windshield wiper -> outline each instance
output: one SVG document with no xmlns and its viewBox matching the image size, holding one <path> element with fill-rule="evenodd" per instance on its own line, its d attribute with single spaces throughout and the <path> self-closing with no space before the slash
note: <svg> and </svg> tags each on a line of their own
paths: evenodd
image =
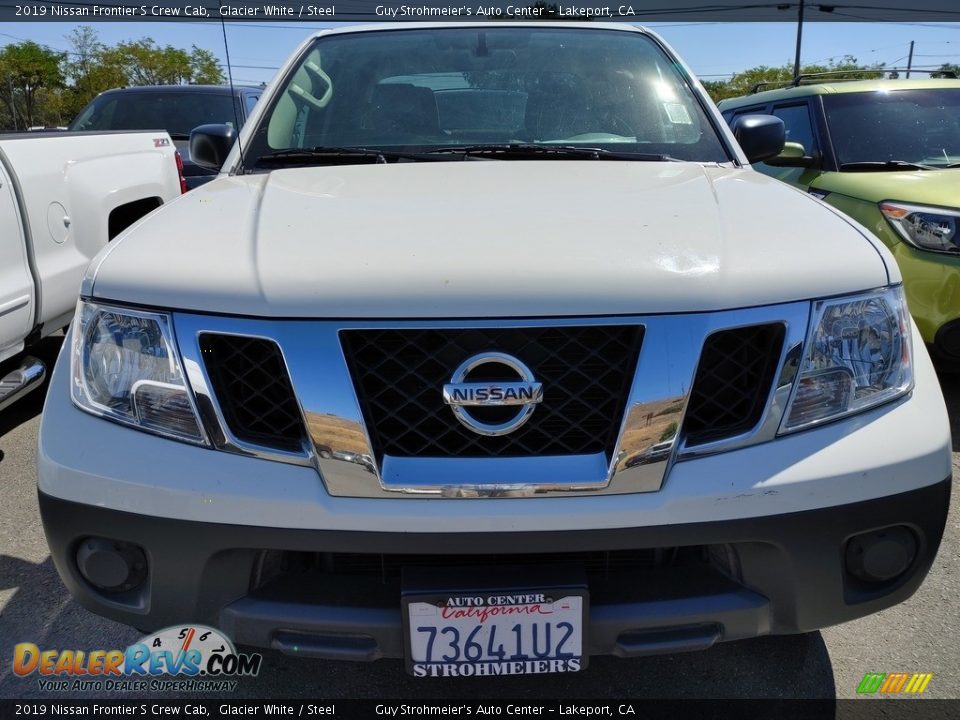
<svg viewBox="0 0 960 720">
<path fill-rule="evenodd" d="M 839 170 L 844 171 L 879 171 L 909 169 L 922 170 L 934 170 L 939 168 L 929 165 L 901 160 L 888 160 L 886 161 L 864 161 L 844 163 L 839 166 Z"/>
<path fill-rule="evenodd" d="M 639 153 L 612 151 L 601 148 L 571 145 L 547 145 L 528 143 L 511 143 L 509 144 L 483 144 L 437 148 L 428 152 L 432 154 L 451 154 L 467 156 L 479 156 L 497 159 L 559 159 L 618 160 L 660 162 L 684 162 L 665 154 Z"/>
<path fill-rule="evenodd" d="M 256 159 L 257 163 L 284 165 L 341 164 L 384 164 L 391 160 L 441 161 L 447 159 L 430 154 L 376 149 L 359 147 L 316 147 L 312 148 L 293 148 L 263 155 Z"/>
</svg>

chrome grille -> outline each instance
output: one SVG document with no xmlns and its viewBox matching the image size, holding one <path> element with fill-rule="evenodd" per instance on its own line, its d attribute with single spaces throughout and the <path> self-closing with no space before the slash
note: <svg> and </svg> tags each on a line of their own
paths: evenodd
<svg viewBox="0 0 960 720">
<path fill-rule="evenodd" d="M 727 311 L 600 318 L 568 318 L 461 320 L 348 320 L 276 319 L 174 313 L 175 330 L 204 424 L 216 449 L 314 468 L 330 496 L 411 499 L 462 497 L 561 497 L 574 490 L 580 496 L 658 491 L 674 464 L 707 452 L 720 452 L 767 442 L 776 436 L 791 378 L 774 357 L 782 344 L 790 358 L 801 351 L 809 319 L 808 301 Z M 560 333 L 581 329 L 603 340 L 610 326 L 629 341 L 592 343 L 579 351 L 581 358 L 607 345 L 620 359 L 621 386 L 605 395 L 619 403 L 608 426 L 585 431 L 581 418 L 574 418 L 582 447 L 604 451 L 578 455 L 464 454 L 446 456 L 386 457 L 357 368 L 387 354 L 386 367 L 396 369 L 401 347 L 428 332 L 442 349 L 451 345 L 440 340 L 468 333 L 474 338 Z M 752 365 L 761 355 L 777 366 L 773 375 L 788 384 L 772 392 L 773 381 L 764 382 L 743 417 L 760 420 L 745 432 L 722 408 L 709 407 L 721 394 L 744 386 L 736 377 L 739 361 Z M 734 329 L 757 328 L 762 336 L 772 328 L 776 335 L 774 353 L 756 352 L 764 346 L 739 335 L 753 351 L 714 344 Z M 461 351 L 454 359 L 418 349 L 421 363 L 444 361 L 444 376 L 430 394 L 430 403 L 443 403 L 441 386 L 464 357 Z M 424 390 L 415 386 L 411 397 L 369 372 L 375 393 L 394 389 L 393 400 L 414 405 Z M 369 344 L 385 333 L 394 346 L 385 350 Z M 547 452 L 570 437 L 558 432 Z M 517 356 L 525 347 L 510 345 L 503 351 Z M 461 348 L 473 355 L 489 343 Z M 210 338 L 231 337 L 219 348 Z M 470 433 L 470 444 L 485 440 Z M 459 462 L 466 458 L 477 458 L 483 462 Z M 544 415 L 541 404 L 533 415 Z M 277 417 L 272 409 L 285 408 Z M 450 406 L 439 407 L 452 415 Z"/>
<path fill-rule="evenodd" d="M 341 341 L 377 457 L 495 457 L 613 453 L 637 361 L 643 330 L 637 325 L 506 328 L 341 330 Z M 449 407 L 442 401 L 442 388 L 459 364 L 478 352 L 497 351 L 512 354 L 527 365 L 544 388 L 543 400 L 525 425 L 509 435 L 492 437 L 475 434 L 458 423 Z M 502 409 L 490 408 L 491 414 Z"/>
</svg>

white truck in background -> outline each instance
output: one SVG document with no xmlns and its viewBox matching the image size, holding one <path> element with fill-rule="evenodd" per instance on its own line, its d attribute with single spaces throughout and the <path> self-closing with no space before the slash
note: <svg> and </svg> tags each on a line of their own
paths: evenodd
<svg viewBox="0 0 960 720">
<path fill-rule="evenodd" d="M 88 263 L 105 244 L 149 212 L 180 195 L 183 189 L 182 167 L 173 143 L 165 131 L 32 134 L 0 135 L 0 364 L 0 410 L 42 383 L 46 371 L 42 362 L 29 356 L 11 365 L 9 361 L 41 338 L 67 325 L 74 313 L 81 280 Z"/>
</svg>

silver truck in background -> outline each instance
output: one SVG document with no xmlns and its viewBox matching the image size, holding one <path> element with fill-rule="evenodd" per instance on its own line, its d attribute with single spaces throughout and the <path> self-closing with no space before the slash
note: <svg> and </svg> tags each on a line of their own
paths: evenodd
<svg viewBox="0 0 960 720">
<path fill-rule="evenodd" d="M 118 234 L 161 205 L 179 196 L 184 189 L 181 161 L 169 136 L 163 131 L 138 132 L 23 134 L 0 136 L 0 364 L 0 410 L 43 382 L 45 367 L 37 358 L 25 357 L 11 368 L 7 362 L 43 337 L 67 325 L 73 315 L 84 270 L 98 251 Z"/>
</svg>

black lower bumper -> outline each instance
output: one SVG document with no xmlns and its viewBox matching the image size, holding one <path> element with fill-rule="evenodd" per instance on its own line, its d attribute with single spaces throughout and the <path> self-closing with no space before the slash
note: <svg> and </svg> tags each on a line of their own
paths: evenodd
<svg viewBox="0 0 960 720">
<path fill-rule="evenodd" d="M 484 589 L 484 568 L 550 564 L 554 573 L 585 576 L 591 600 L 586 638 L 589 653 L 629 656 L 705 648 L 717 641 L 809 631 L 876 612 L 907 599 L 921 584 L 933 561 L 944 530 L 950 495 L 950 478 L 922 489 L 858 503 L 784 515 L 705 523 L 591 531 L 434 534 L 296 530 L 193 522 L 131 514 L 39 495 L 41 515 L 54 563 L 72 595 L 87 609 L 146 631 L 189 621 L 219 627 L 238 643 L 320 657 L 362 660 L 404 656 L 400 599 L 409 565 L 441 582 L 470 566 L 475 584 L 466 589 Z M 849 543 L 855 535 L 893 527 L 908 529 L 916 544 L 907 569 L 893 578 L 867 583 L 849 571 Z M 136 587 L 110 591 L 99 589 L 82 577 L 77 564 L 78 549 L 91 536 L 142 548 L 147 566 Z"/>
</svg>

